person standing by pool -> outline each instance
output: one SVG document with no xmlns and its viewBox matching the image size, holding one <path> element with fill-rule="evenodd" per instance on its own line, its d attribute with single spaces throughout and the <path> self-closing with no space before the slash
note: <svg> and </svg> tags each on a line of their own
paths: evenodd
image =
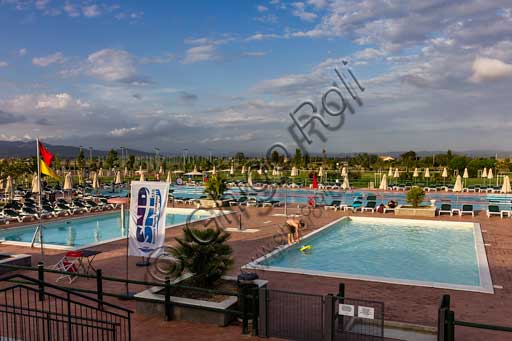
<svg viewBox="0 0 512 341">
<path fill-rule="evenodd" d="M 300 238 L 299 229 L 303 227 L 304 227 L 305 224 L 303 220 L 297 217 L 295 217 L 287 219 L 285 224 L 288 229 L 289 229 L 288 236 L 288 245 L 290 245 L 297 242 L 300 242 Z"/>
</svg>

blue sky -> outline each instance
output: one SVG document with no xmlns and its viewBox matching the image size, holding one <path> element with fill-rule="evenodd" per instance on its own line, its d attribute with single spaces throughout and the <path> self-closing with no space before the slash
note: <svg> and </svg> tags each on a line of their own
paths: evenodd
<svg viewBox="0 0 512 341">
<path fill-rule="evenodd" d="M 0 0 L 0 140 L 30 139 L 38 136 L 50 142 L 106 148 L 124 146 L 148 150 L 157 147 L 166 152 L 214 150 L 220 152 L 244 151 L 263 152 L 273 143 L 281 142 L 294 150 L 295 144 L 286 129 L 291 123 L 288 113 L 308 98 L 320 106 L 320 98 L 336 79 L 334 70 L 345 59 L 367 90 L 360 95 L 364 103 L 353 115 L 347 115 L 341 129 L 326 131 L 323 140 L 318 137 L 306 148 L 314 152 L 325 148 L 330 152 L 449 149 L 510 149 L 503 145 L 511 125 L 509 93 L 512 77 L 512 4 L 506 0 L 433 0 L 411 1 L 395 0 L 215 1 L 125 1 L 121 2 L 33 0 Z"/>
</svg>

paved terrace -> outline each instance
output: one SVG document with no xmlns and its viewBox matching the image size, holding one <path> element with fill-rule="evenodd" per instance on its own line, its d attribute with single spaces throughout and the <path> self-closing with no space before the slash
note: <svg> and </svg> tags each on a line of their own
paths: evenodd
<svg viewBox="0 0 512 341">
<path fill-rule="evenodd" d="M 473 222 L 479 222 L 483 231 L 484 243 L 489 244 L 486 248 L 493 284 L 503 286 L 503 289 L 496 289 L 493 295 L 480 293 L 354 280 L 344 280 L 347 296 L 357 298 L 381 301 L 385 302 L 385 320 L 432 326 L 437 324 L 437 309 L 442 294 L 450 294 L 452 298 L 452 308 L 455 312 L 456 319 L 467 321 L 512 326 L 512 230 L 512 219 L 488 218 L 482 213 L 476 217 L 443 216 L 429 219 Z M 134 340 L 147 339 L 148 327 L 152 340 L 208 340 L 258 340 L 256 337 L 242 336 L 240 326 L 218 327 L 177 321 L 165 322 L 163 318 L 143 316 L 134 313 L 132 326 Z M 258 229 L 256 233 L 233 232 L 230 243 L 233 248 L 236 264 L 231 272 L 235 276 L 242 265 L 248 263 L 279 229 L 284 220 L 282 216 L 273 216 L 277 213 L 282 213 L 283 209 L 245 208 L 247 215 L 243 219 L 243 227 Z M 259 271 L 260 277 L 269 280 L 269 288 L 319 294 L 336 293 L 340 279 L 305 275 Z M 126 243 L 124 240 L 105 244 L 92 248 L 104 252 L 95 259 L 95 267 L 103 269 L 104 276 L 125 277 L 125 261 Z M 511 336 L 506 334 L 460 327 L 456 327 L 457 340 L 510 340 Z M 336 211 L 317 209 L 312 219 L 307 218 L 307 229 L 304 233 L 314 230 L 342 216 L 354 214 Z M 40 260 L 39 249 L 8 245 L 0 245 L 0 252 L 21 253 L 32 254 L 34 266 Z M 145 279 L 152 280 L 146 273 L 147 269 L 135 266 L 136 259 L 130 259 L 129 272 L 131 279 Z M 55 264 L 63 255 L 64 251 L 47 249 L 45 262 L 49 265 Z M 104 291 L 120 293 L 124 292 L 124 285 L 119 283 L 104 282 Z M 74 287 L 95 289 L 95 281 L 81 278 L 72 283 Z M 175 236 L 180 236 L 182 228 L 178 227 L 166 230 L 166 243 L 172 243 Z M 135 302 L 106 297 L 108 301 L 135 310 Z M 226 227 L 238 227 L 238 220 L 232 219 L 231 223 L 223 222 Z M 383 216 L 378 213 L 355 213 L 359 216 Z M 145 289 L 140 286 L 130 286 L 130 291 L 139 291 Z M 48 274 L 47 280 L 54 281 L 56 276 Z M 29 275 L 36 277 L 36 273 L 30 272 Z M 300 211 L 290 209 L 289 213 Z"/>
</svg>

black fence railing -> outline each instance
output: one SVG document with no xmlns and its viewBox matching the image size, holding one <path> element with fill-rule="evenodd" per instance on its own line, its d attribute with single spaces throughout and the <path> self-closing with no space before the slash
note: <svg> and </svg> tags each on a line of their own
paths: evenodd
<svg viewBox="0 0 512 341">
<path fill-rule="evenodd" d="M 260 288 L 259 313 L 260 318 L 259 335 L 262 336 L 296 340 L 335 341 L 339 340 L 350 341 L 375 341 L 384 339 L 384 302 L 379 302 L 345 297 L 345 287 L 342 282 L 337 296 L 330 294 L 325 296 Z"/>
<path fill-rule="evenodd" d="M 172 302 L 171 297 L 173 289 L 178 289 L 206 293 L 215 295 L 232 296 L 238 297 L 238 303 L 234 308 L 228 309 L 223 309 L 211 307 L 202 307 L 201 309 L 213 311 L 217 311 L 231 314 L 242 320 L 242 333 L 246 334 L 250 333 L 250 325 L 249 321 L 252 321 L 252 334 L 257 336 L 258 324 L 258 289 L 242 288 L 237 292 L 222 290 L 214 290 L 203 288 L 175 284 L 171 284 L 169 277 L 163 282 L 147 281 L 104 276 L 101 269 L 97 269 L 95 275 L 84 274 L 80 273 L 73 273 L 47 268 L 40 262 L 37 267 L 31 267 L 7 264 L 0 264 L 0 267 L 8 268 L 11 270 L 32 271 L 37 273 L 38 280 L 34 281 L 31 277 L 24 276 L 25 279 L 12 278 L 11 276 L 0 278 L 0 282 L 5 281 L 25 285 L 34 285 L 38 287 L 39 296 L 44 297 L 46 288 L 49 284 L 46 280 L 46 274 L 70 275 L 82 278 L 95 279 L 96 289 L 87 289 L 76 286 L 60 286 L 52 285 L 52 287 L 56 287 L 76 293 L 89 294 L 94 295 L 96 303 L 99 309 L 106 303 L 104 297 L 113 297 L 123 299 L 134 299 L 133 295 L 128 294 L 128 285 L 137 285 L 145 288 L 152 287 L 162 287 L 161 291 L 164 297 L 163 303 L 164 307 L 164 318 L 168 321 L 172 320 L 172 306 L 182 306 L 186 304 L 176 302 Z M 126 288 L 126 292 L 116 292 L 104 291 L 105 286 L 104 282 L 109 282 L 124 283 L 121 287 Z"/>
<path fill-rule="evenodd" d="M 94 340 L 108 340 L 131 341 L 131 311 L 127 309 L 103 301 L 100 308 L 96 299 L 71 291 L 49 283 L 44 283 L 47 290 L 43 292 L 25 284 L 17 284 L 0 290 L 0 338 L 8 340 Z M 21 280 L 29 284 L 34 284 L 40 287 L 40 281 L 31 277 L 19 274 L 2 277 L 2 281 Z"/>
<path fill-rule="evenodd" d="M 487 330 L 497 331 L 502 332 L 509 333 L 507 339 L 512 339 L 512 327 L 484 324 L 479 323 L 456 320 L 454 311 L 451 310 L 450 305 L 450 295 L 443 295 L 438 313 L 438 334 L 437 341 L 455 341 L 455 326 L 460 326 L 473 328 Z"/>
</svg>

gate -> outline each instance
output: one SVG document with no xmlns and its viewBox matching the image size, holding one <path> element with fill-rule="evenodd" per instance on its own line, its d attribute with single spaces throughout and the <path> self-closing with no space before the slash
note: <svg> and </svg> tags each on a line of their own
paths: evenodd
<svg viewBox="0 0 512 341">
<path fill-rule="evenodd" d="M 265 337 L 275 337 L 285 339 L 298 340 L 302 340 L 306 341 L 311 340 L 317 341 L 323 339 L 324 315 L 324 299 L 322 295 L 315 295 L 267 289 L 261 289 L 259 298 L 260 302 L 260 322 L 259 335 Z"/>
<path fill-rule="evenodd" d="M 268 289 L 260 289 L 259 296 L 259 336 L 266 337 L 273 337 L 296 340 L 333 341 L 375 341 L 384 339 L 384 303 L 380 302 L 344 297 L 344 284 L 341 282 L 338 295 L 316 295 Z"/>
<path fill-rule="evenodd" d="M 30 277 L 22 275 L 15 275 L 1 278 L 5 280 L 16 278 L 20 278 L 25 281 L 18 283 L 25 283 L 31 285 L 40 285 L 38 289 L 23 284 L 19 284 L 0 290 L 0 340 L 49 340 L 131 340 L 130 323 L 131 311 L 105 302 L 100 302 L 90 297 L 72 292 L 49 283 L 41 282 Z M 46 287 L 44 291 L 40 289 L 42 285 Z M 52 288 L 52 292 L 48 292 L 48 288 Z"/>
<path fill-rule="evenodd" d="M 370 341 L 383 340 L 384 336 L 384 303 L 381 302 L 357 299 L 336 296 L 332 298 L 333 305 L 333 340 L 338 341 Z"/>
</svg>

